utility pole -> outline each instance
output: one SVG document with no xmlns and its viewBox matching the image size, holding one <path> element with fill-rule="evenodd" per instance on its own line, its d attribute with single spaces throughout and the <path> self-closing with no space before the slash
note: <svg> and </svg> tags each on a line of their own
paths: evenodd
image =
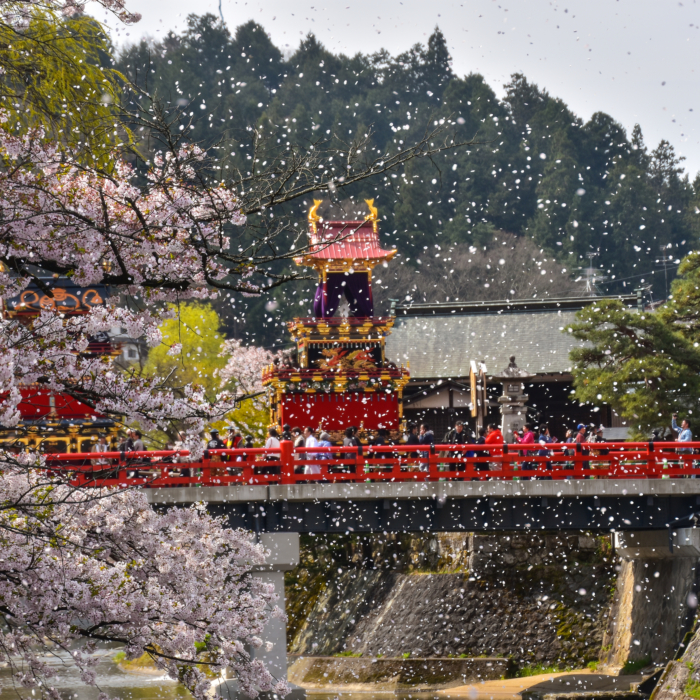
<svg viewBox="0 0 700 700">
<path fill-rule="evenodd" d="M 589 264 L 587 268 L 582 268 L 585 274 L 585 283 L 584 294 L 588 296 L 596 296 L 600 293 L 597 285 L 607 280 L 607 278 L 601 275 L 598 275 L 596 270 L 593 267 L 593 259 L 598 256 L 598 252 L 588 252 L 587 256 L 589 260 Z"/>
<path fill-rule="evenodd" d="M 668 265 L 673 263 L 674 259 L 672 255 L 666 254 L 667 246 L 663 245 L 660 248 L 661 254 L 661 258 L 657 258 L 655 261 L 656 267 L 663 267 L 665 284 L 665 299 L 668 299 L 669 290 L 668 287 Z"/>
</svg>

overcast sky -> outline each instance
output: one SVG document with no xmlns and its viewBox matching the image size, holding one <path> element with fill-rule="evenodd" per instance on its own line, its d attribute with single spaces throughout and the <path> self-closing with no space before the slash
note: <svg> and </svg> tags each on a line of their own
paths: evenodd
<svg viewBox="0 0 700 700">
<path fill-rule="evenodd" d="M 431 0 L 257 0 L 222 0 L 223 15 L 231 30 L 251 18 L 264 26 L 275 44 L 287 53 L 297 47 L 301 38 L 311 30 L 331 51 L 352 54 L 385 48 L 395 55 L 418 42 L 425 43 L 436 24 L 444 31 L 457 75 L 480 72 L 500 97 L 511 73 L 518 71 L 563 100 L 585 121 L 596 111 L 606 111 L 629 131 L 639 121 L 648 147 L 653 147 L 664 137 L 687 159 L 685 165 L 692 178 L 700 169 L 700 109 L 699 84 L 700 8 L 697 0 L 516 0 Z M 218 12 L 218 0 L 127 0 L 129 8 L 144 15 L 139 24 L 116 30 L 113 37 L 119 45 L 146 36 L 158 38 L 170 29 L 181 30 L 188 13 Z"/>
</svg>

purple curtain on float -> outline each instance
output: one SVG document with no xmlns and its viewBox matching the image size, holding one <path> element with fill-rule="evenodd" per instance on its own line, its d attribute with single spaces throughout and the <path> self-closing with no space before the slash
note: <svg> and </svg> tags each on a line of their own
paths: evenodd
<svg viewBox="0 0 700 700">
<path fill-rule="evenodd" d="M 341 273 L 332 273 L 327 275 L 326 282 L 321 282 L 317 288 L 314 301 L 314 313 L 317 318 L 331 318 L 337 310 L 343 294 L 348 301 L 352 317 L 373 317 L 373 302 L 368 273 L 360 272 L 348 275 Z"/>
</svg>

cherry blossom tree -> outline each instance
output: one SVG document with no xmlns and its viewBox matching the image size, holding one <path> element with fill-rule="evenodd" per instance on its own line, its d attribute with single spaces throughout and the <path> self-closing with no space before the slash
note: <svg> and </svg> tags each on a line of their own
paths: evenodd
<svg viewBox="0 0 700 700">
<path fill-rule="evenodd" d="M 0 128 L 0 263 L 0 297 L 15 296 L 32 281 L 52 297 L 52 292 L 42 282 L 41 273 L 64 274 L 80 285 L 103 283 L 116 291 L 114 297 L 85 316 L 66 320 L 48 309 L 28 325 L 5 319 L 0 330 L 0 349 L 7 361 L 0 370 L 0 420 L 8 426 L 18 419 L 19 386 L 39 382 L 51 391 L 67 393 L 101 412 L 140 422 L 145 429 L 165 428 L 170 420 L 185 422 L 191 435 L 201 432 L 204 424 L 221 418 L 233 407 L 233 397 L 225 391 L 209 402 L 197 386 L 183 387 L 176 395 L 157 377 L 145 379 L 133 373 L 116 372 L 108 360 L 85 355 L 89 337 L 119 324 L 133 337 L 144 337 L 152 347 L 161 341 L 158 325 L 170 312 L 165 302 L 213 298 L 219 290 L 256 295 L 298 276 L 300 272 L 273 274 L 267 267 L 272 260 L 290 260 L 304 250 L 307 243 L 284 247 L 269 231 L 263 235 L 245 228 L 249 218 L 267 207 L 305 195 L 319 186 L 318 177 L 300 172 L 294 184 L 274 186 L 278 191 L 263 195 L 262 188 L 271 188 L 274 172 L 261 173 L 261 183 L 244 180 L 227 184 L 210 176 L 211 159 L 198 146 L 163 137 L 166 148 L 155 156 L 145 174 L 116 158 L 109 172 L 70 159 L 70 153 L 51 142 L 40 128 L 19 134 Z M 372 163 L 353 174 L 352 165 L 344 166 L 350 182 L 393 167 L 405 157 L 416 157 L 402 151 L 397 158 Z M 169 126 L 154 112 L 153 122 L 166 133 Z M 7 114 L 0 112 L 0 127 L 7 121 Z"/>
<path fill-rule="evenodd" d="M 30 456 L 12 468 L 6 463 L 0 488 L 4 505 L 0 509 L 0 659 L 12 670 L 17 688 L 54 700 L 61 698 L 51 683 L 56 671 L 42 660 L 42 654 L 63 649 L 80 669 L 83 682 L 95 686 L 96 645 L 102 641 L 122 644 L 128 660 L 148 653 L 159 668 L 185 685 L 198 700 L 210 697 L 212 678 L 226 669 L 234 672 L 242 691 L 253 697 L 260 691 L 272 690 L 284 696 L 287 681 L 274 679 L 261 663 L 251 658 L 250 650 L 262 646 L 265 626 L 271 615 L 278 615 L 273 587 L 250 574 L 251 567 L 265 563 L 265 553 L 245 532 L 225 528 L 221 519 L 210 516 L 202 505 L 157 513 L 147 502 L 143 491 L 131 490 L 109 493 L 80 491 L 37 471 L 28 469 Z"/>
</svg>

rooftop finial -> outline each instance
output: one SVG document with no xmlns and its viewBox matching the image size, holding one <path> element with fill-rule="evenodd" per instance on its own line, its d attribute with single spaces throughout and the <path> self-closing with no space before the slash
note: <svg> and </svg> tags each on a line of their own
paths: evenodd
<svg viewBox="0 0 700 700">
<path fill-rule="evenodd" d="M 313 204 L 309 210 L 308 217 L 308 222 L 312 224 L 314 234 L 317 233 L 317 223 L 321 221 L 321 217 L 316 213 L 323 200 L 318 200 L 314 199 Z"/>
</svg>

